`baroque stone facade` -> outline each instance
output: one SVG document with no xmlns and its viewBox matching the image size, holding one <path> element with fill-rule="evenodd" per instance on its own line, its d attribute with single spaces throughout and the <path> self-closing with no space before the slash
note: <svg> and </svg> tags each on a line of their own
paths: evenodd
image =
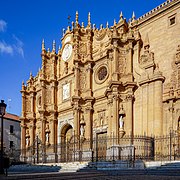
<svg viewBox="0 0 180 180">
<path fill-rule="evenodd" d="M 51 145 L 56 145 L 74 137 L 85 140 L 89 139 L 91 140 L 99 135 L 112 136 L 122 139 L 125 135 L 144 135 L 151 136 L 164 135 L 168 134 L 170 130 L 178 131 L 180 127 L 180 22 L 180 4 L 179 0 L 169 0 L 136 20 L 134 13 L 129 23 L 125 20 L 121 11 L 119 20 L 114 22 L 113 26 L 106 25 L 106 27 L 101 26 L 99 29 L 91 25 L 90 14 L 88 16 L 88 21 L 87 26 L 79 24 L 78 17 L 78 13 L 76 13 L 75 22 L 72 22 L 72 28 L 68 27 L 64 33 L 62 39 L 62 47 L 56 52 L 55 43 L 54 41 L 52 51 L 46 50 L 44 40 L 42 43 L 42 66 L 34 78 L 31 74 L 29 79 L 26 84 L 22 83 L 22 105 L 21 128 L 22 126 L 21 148 L 24 149 L 34 144 L 37 135 L 42 144 Z M 60 155 L 58 148 L 52 148 L 48 153 L 55 157 Z M 92 144 L 89 144 L 88 151 L 92 151 Z M 22 152 L 22 157 L 28 156 Z"/>
</svg>

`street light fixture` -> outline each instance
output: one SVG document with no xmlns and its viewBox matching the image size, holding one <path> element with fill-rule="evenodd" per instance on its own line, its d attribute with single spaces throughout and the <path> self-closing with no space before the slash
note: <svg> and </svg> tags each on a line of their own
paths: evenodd
<svg viewBox="0 0 180 180">
<path fill-rule="evenodd" d="M 0 174 L 4 174 L 4 167 L 2 166 L 4 166 L 3 151 L 3 117 L 5 114 L 6 110 L 6 106 L 7 106 L 4 102 L 4 100 L 1 100 L 0 105 L 0 109 L 1 123 L 1 142 L 0 157 Z"/>
</svg>

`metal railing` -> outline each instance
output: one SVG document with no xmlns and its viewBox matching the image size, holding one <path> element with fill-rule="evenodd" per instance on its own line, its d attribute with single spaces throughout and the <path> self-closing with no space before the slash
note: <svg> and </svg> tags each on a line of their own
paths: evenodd
<svg viewBox="0 0 180 180">
<path fill-rule="evenodd" d="M 174 132 L 170 132 L 170 134 L 163 136 L 154 137 L 142 136 L 127 136 L 127 135 L 120 139 L 115 137 L 103 137 L 92 139 L 78 139 L 72 138 L 60 144 L 54 145 L 52 144 L 44 145 L 40 143 L 36 145 L 31 146 L 25 149 L 21 150 L 21 160 L 25 162 L 34 163 L 47 163 L 64 162 L 87 161 L 95 162 L 102 161 L 115 161 L 119 160 L 126 161 L 134 161 L 138 159 L 148 161 L 157 160 L 163 161 L 168 160 L 172 161 L 175 160 L 180 159 L 180 137 L 178 133 Z"/>
</svg>

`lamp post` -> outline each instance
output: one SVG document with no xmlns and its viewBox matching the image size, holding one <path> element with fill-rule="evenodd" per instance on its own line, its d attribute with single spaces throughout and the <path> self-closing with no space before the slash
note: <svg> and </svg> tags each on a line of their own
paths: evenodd
<svg viewBox="0 0 180 180">
<path fill-rule="evenodd" d="M 4 174 L 4 166 L 3 168 L 4 164 L 3 161 L 4 163 L 3 156 L 3 116 L 5 115 L 6 107 L 7 106 L 4 102 L 4 100 L 1 100 L 0 105 L 0 109 L 1 123 L 1 143 L 0 158 L 0 174 Z"/>
</svg>

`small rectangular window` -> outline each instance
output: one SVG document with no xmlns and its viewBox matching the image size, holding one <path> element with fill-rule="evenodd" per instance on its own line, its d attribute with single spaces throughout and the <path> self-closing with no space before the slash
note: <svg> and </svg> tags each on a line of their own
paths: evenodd
<svg viewBox="0 0 180 180">
<path fill-rule="evenodd" d="M 13 141 L 10 141 L 10 148 L 13 148 L 14 146 L 14 145 Z"/>
<path fill-rule="evenodd" d="M 176 17 L 176 13 L 168 17 L 168 26 L 171 27 L 175 25 L 176 25 L 177 21 Z"/>
<path fill-rule="evenodd" d="M 173 18 L 170 18 L 170 26 L 174 24 L 175 24 L 175 17 L 171 17 Z"/>
<path fill-rule="evenodd" d="M 14 133 L 14 126 L 12 125 L 10 125 L 10 133 Z"/>
</svg>

